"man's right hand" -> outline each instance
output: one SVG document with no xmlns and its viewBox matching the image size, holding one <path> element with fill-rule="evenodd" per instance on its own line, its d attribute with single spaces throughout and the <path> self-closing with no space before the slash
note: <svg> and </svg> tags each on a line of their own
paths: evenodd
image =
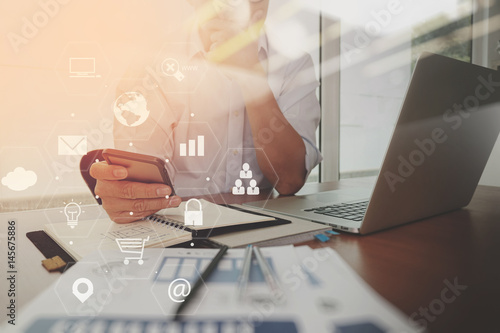
<svg viewBox="0 0 500 333">
<path fill-rule="evenodd" d="M 138 220 L 154 213 L 163 208 L 176 207 L 181 203 L 181 198 L 177 196 L 170 197 L 172 190 L 168 185 L 162 184 L 149 184 L 124 180 L 127 176 L 127 168 L 117 165 L 109 165 L 105 162 L 99 162 L 93 164 L 90 169 L 90 175 L 97 180 L 95 192 L 102 200 L 102 205 L 112 220 L 118 223 L 127 223 Z"/>
</svg>

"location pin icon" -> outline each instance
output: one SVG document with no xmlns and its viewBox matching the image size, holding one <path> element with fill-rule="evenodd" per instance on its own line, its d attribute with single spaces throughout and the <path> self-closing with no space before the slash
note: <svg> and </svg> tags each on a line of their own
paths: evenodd
<svg viewBox="0 0 500 333">
<path fill-rule="evenodd" d="M 79 299 L 81 303 L 84 303 L 93 293 L 93 285 L 91 281 L 89 279 L 85 278 L 78 278 L 73 284 L 72 291 L 75 296 Z M 85 293 L 81 293 L 78 289 L 78 288 L 81 284 L 85 284 L 87 286 L 87 290 Z"/>
</svg>

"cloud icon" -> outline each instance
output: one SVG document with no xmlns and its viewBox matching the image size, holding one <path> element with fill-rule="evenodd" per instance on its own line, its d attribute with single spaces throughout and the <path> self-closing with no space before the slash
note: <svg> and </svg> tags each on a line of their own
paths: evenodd
<svg viewBox="0 0 500 333">
<path fill-rule="evenodd" d="M 1 181 L 3 185 L 14 191 L 21 191 L 25 190 L 29 187 L 34 185 L 37 181 L 37 176 L 34 171 L 26 170 L 22 167 L 17 167 L 12 171 L 8 173 L 5 177 L 3 177 Z"/>
</svg>

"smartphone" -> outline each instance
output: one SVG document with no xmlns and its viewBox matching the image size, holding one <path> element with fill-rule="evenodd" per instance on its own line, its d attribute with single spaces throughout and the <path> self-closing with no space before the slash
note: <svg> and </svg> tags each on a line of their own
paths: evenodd
<svg viewBox="0 0 500 333">
<path fill-rule="evenodd" d="M 128 172 L 127 180 L 146 183 L 162 183 L 172 187 L 172 195 L 175 195 L 174 188 L 167 171 L 165 161 L 157 157 L 153 156 L 135 153 L 114 149 L 104 149 L 102 154 L 107 163 L 111 165 L 120 165 L 126 167 Z"/>
</svg>

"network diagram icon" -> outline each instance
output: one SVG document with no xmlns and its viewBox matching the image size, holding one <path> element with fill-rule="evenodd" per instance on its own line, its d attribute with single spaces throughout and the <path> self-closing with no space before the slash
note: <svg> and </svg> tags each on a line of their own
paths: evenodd
<svg viewBox="0 0 500 333">
<path fill-rule="evenodd" d="M 257 195 L 261 192 L 257 185 L 257 181 L 253 177 L 253 173 L 250 169 L 249 163 L 243 163 L 241 171 L 240 169 L 239 178 L 235 180 L 235 185 L 232 189 L 232 195 Z M 244 188 L 242 179 L 251 179 L 249 182 L 248 187 Z"/>
</svg>

